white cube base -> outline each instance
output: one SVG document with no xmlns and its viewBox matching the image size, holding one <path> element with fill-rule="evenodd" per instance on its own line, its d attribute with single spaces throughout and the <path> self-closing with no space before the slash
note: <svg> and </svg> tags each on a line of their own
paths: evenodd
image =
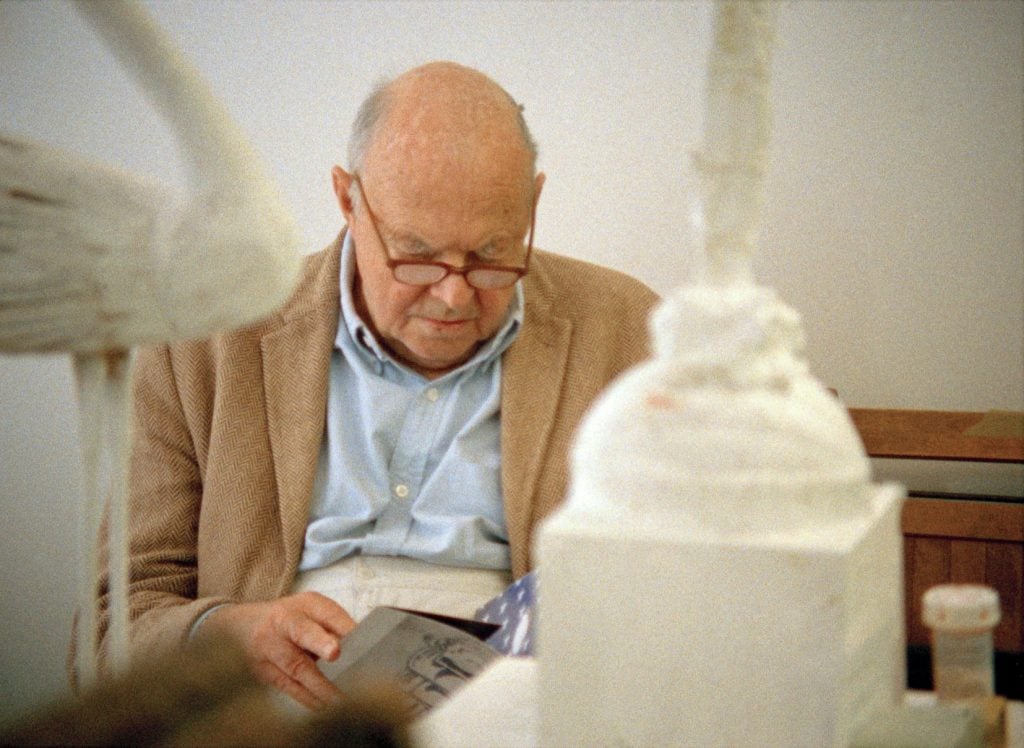
<svg viewBox="0 0 1024 748">
<path fill-rule="evenodd" d="M 566 507 L 543 527 L 537 551 L 540 564 L 539 640 L 541 744 L 545 746 L 839 746 L 847 743 L 857 723 L 901 702 L 905 686 L 901 514 L 903 491 L 896 485 L 875 488 L 868 517 L 823 528 L 743 540 L 713 537 L 663 521 L 581 513 Z"/>
</svg>

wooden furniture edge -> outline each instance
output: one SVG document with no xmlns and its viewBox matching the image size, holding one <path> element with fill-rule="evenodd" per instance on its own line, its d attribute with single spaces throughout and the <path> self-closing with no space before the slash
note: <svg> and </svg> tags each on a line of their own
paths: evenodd
<svg viewBox="0 0 1024 748">
<path fill-rule="evenodd" d="M 908 535 L 970 540 L 1024 542 L 1024 503 L 920 498 L 906 498 L 902 514 L 903 532 Z"/>
<path fill-rule="evenodd" d="M 967 461 L 1024 463 L 1024 433 L 1018 433 L 1024 423 L 1024 413 L 994 411 L 984 412 L 889 409 L 849 408 L 848 411 L 869 456 L 884 458 L 956 460 Z"/>
</svg>

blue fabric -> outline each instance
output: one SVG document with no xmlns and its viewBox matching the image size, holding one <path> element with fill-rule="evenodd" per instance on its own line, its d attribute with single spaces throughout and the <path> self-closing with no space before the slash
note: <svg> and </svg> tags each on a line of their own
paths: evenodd
<svg viewBox="0 0 1024 748">
<path fill-rule="evenodd" d="M 352 554 L 399 555 L 446 565 L 507 569 L 510 564 L 501 488 L 500 453 L 500 404 L 501 356 L 522 325 L 522 287 L 518 283 L 505 324 L 464 365 L 432 381 L 400 364 L 380 344 L 356 313 L 351 289 L 354 275 L 354 251 L 346 234 L 341 254 L 341 313 L 329 373 L 326 427 L 319 460 L 300 571 L 323 567 Z"/>
<path fill-rule="evenodd" d="M 510 656 L 532 656 L 534 652 L 534 643 L 536 636 L 536 617 L 535 613 L 539 587 L 537 571 L 533 571 L 521 577 L 512 584 L 500 595 L 489 601 L 476 612 L 474 618 L 477 620 L 500 625 L 499 629 L 486 639 L 486 643 L 503 655 Z"/>
</svg>

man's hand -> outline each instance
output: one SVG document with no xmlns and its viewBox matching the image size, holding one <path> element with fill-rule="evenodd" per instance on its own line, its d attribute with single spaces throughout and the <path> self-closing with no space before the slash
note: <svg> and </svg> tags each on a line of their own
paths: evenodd
<svg viewBox="0 0 1024 748">
<path fill-rule="evenodd" d="M 354 621 L 341 606 L 319 593 L 305 592 L 266 602 L 232 603 L 215 610 L 200 626 L 197 636 L 219 632 L 234 636 L 242 645 L 259 679 L 291 696 L 300 703 L 312 709 L 321 708 L 336 702 L 340 692 L 316 667 L 318 657 L 332 662 L 340 653 L 340 642 L 355 626 Z"/>
</svg>

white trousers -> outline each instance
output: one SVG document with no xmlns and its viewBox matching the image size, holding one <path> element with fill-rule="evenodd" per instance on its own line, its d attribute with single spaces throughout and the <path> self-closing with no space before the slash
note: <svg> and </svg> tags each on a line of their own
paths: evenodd
<svg viewBox="0 0 1024 748">
<path fill-rule="evenodd" d="M 512 581 L 510 571 L 443 566 L 403 557 L 355 555 L 341 560 L 329 566 L 299 573 L 292 592 L 316 591 L 332 599 L 342 606 L 356 622 L 362 620 L 375 606 L 392 606 L 471 619 L 484 603 L 503 592 Z"/>
</svg>

